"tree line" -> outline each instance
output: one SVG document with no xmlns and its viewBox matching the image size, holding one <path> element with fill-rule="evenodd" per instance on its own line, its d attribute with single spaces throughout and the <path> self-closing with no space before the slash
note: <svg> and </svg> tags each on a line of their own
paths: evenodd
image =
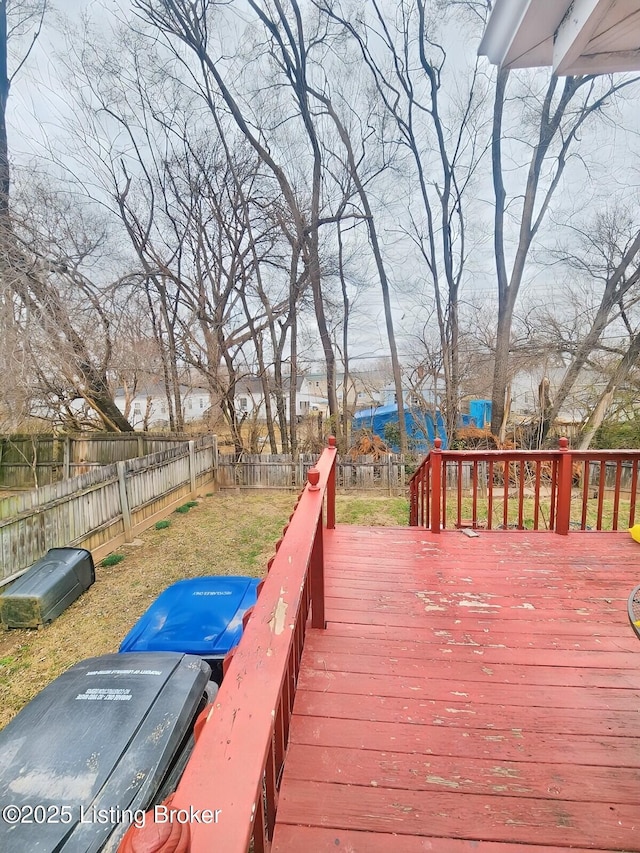
<svg viewBox="0 0 640 853">
<path fill-rule="evenodd" d="M 169 427 L 183 429 L 182 390 L 195 376 L 217 403 L 237 449 L 243 449 L 243 413 L 237 410 L 237 389 L 247 375 L 262 381 L 269 449 L 298 452 L 296 380 L 320 345 L 332 428 L 343 446 L 348 433 L 347 395 L 356 335 L 382 339 L 389 356 L 397 401 L 407 386 L 441 410 L 450 439 L 458 422 L 462 396 L 478 386 L 478 364 L 482 364 L 492 402 L 492 431 L 503 438 L 509 417 L 509 386 L 519 358 L 555 355 L 565 369 L 555 396 L 540 395 L 537 441 L 542 442 L 586 367 L 603 375 L 581 438 L 587 445 L 622 389 L 634 383 L 640 342 L 640 318 L 637 311 L 640 241 L 634 180 L 620 181 L 620 164 L 601 155 L 624 130 L 625 106 L 638 96 L 638 78 L 623 75 L 556 78 L 545 72 L 497 72 L 475 55 L 491 3 L 474 0 L 368 0 L 366 4 L 344 0 L 129 0 L 79 22 L 55 22 L 45 0 L 0 0 L 0 321 L 4 344 L 0 396 L 6 418 L 37 404 L 72 426 L 80 426 L 79 398 L 107 430 L 129 430 L 132 425 L 114 404 L 114 386 L 122 386 L 131 399 L 153 377 L 166 399 Z M 63 45 L 55 59 L 65 99 L 54 130 L 29 161 L 11 156 L 6 124 L 10 85 L 24 75 L 39 39 L 54 22 Z M 408 448 L 403 419 L 399 421 L 399 446 Z M 545 289 L 531 288 L 542 276 Z"/>
</svg>

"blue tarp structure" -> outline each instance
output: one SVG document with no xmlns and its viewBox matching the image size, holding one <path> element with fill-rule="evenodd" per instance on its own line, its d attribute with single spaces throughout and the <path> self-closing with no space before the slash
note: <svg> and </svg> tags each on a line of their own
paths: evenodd
<svg viewBox="0 0 640 853">
<path fill-rule="evenodd" d="M 443 450 L 447 446 L 444 421 L 440 412 L 436 413 L 435 422 L 432 413 L 417 413 L 405 406 L 404 413 L 405 422 L 410 450 L 422 453 L 428 453 L 436 437 L 441 437 Z M 399 423 L 398 405 L 394 404 L 364 410 L 355 414 L 352 427 L 354 432 L 363 429 L 367 429 L 385 440 L 384 430 L 386 425 L 390 423 Z M 390 445 L 393 451 L 398 453 L 399 447 Z"/>
<path fill-rule="evenodd" d="M 470 401 L 469 407 L 470 411 L 470 418 L 475 426 L 481 429 L 483 429 L 486 425 L 491 423 L 492 411 L 492 404 L 490 400 L 479 399 Z"/>
<path fill-rule="evenodd" d="M 442 414 L 438 411 L 435 416 L 430 412 L 418 412 L 405 406 L 404 413 L 410 451 L 427 454 L 429 452 L 436 437 L 441 437 L 443 450 L 447 448 L 445 426 Z M 366 428 L 385 441 L 385 426 L 390 423 L 398 423 L 398 407 L 396 403 L 364 410 L 356 413 L 353 420 L 352 428 L 354 432 Z M 481 429 L 491 422 L 491 414 L 492 408 L 490 400 L 471 400 L 470 405 L 470 414 L 460 414 L 459 427 L 475 426 Z M 399 448 L 390 443 L 391 450 L 398 452 Z"/>
</svg>

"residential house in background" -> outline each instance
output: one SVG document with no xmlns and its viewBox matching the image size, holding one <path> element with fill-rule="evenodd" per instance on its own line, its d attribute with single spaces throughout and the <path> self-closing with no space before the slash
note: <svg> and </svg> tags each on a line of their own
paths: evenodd
<svg viewBox="0 0 640 853">
<path fill-rule="evenodd" d="M 346 401 L 348 410 L 351 414 L 359 410 L 386 404 L 391 374 L 389 369 L 376 368 L 369 370 L 362 370 L 350 372 L 347 379 L 344 373 L 338 372 L 336 376 L 336 390 L 338 401 L 341 408 L 345 397 L 345 382 L 346 384 Z M 314 393 L 328 400 L 328 387 L 326 371 L 312 371 L 305 373 L 304 377 L 310 393 Z"/>
<path fill-rule="evenodd" d="M 128 394 L 124 388 L 118 388 L 114 398 L 116 405 L 128 418 L 135 430 L 160 429 L 167 429 L 169 425 L 168 407 L 165 389 L 156 383 L 138 389 L 134 395 Z M 263 385 L 259 378 L 247 375 L 236 383 L 234 402 L 238 416 L 260 421 L 266 420 L 266 410 Z M 180 389 L 183 419 L 185 423 L 192 423 L 208 419 L 218 420 L 214 415 L 218 407 L 218 401 L 212 398 L 211 391 L 201 386 L 192 386 L 182 385 Z M 306 377 L 299 376 L 297 382 L 296 407 L 296 417 L 302 418 L 315 412 L 328 416 L 328 405 L 326 395 L 319 393 L 315 384 L 307 381 Z M 285 391 L 288 397 L 288 386 Z"/>
<path fill-rule="evenodd" d="M 117 388 L 114 398 L 115 405 L 127 416 L 129 421 L 135 430 L 160 429 L 169 427 L 169 417 L 167 400 L 165 390 L 162 386 L 151 384 L 143 388 L 137 389 L 134 395 L 128 394 L 124 388 Z M 185 423 L 202 420 L 211 409 L 211 395 L 207 389 L 200 387 L 191 387 L 183 385 L 180 389 L 183 419 Z"/>
</svg>

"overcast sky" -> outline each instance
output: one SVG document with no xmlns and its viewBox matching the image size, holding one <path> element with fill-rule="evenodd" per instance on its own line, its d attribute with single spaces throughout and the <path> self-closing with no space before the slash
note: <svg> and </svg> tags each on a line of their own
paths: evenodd
<svg viewBox="0 0 640 853">
<path fill-rule="evenodd" d="M 83 12 L 89 14 L 97 27 L 109 27 L 109 9 L 116 7 L 127 8 L 124 0 L 58 0 L 48 13 L 43 34 L 27 65 L 13 84 L 8 111 L 9 146 L 16 165 L 43 154 L 47 137 L 55 136 L 65 110 L 66 98 L 55 55 L 64 47 L 60 18 L 65 15 L 71 23 L 78 23 Z M 636 99 L 631 99 L 624 104 L 617 118 L 599 127 L 595 134 L 589 167 L 598 178 L 608 174 L 608 182 L 595 181 L 591 185 L 583 162 L 578 161 L 567 171 L 564 192 L 583 198 L 596 208 L 607 204 L 607 195 L 624 194 L 630 197 L 640 189 L 640 110 Z M 468 286 L 477 297 L 492 297 L 494 293 L 494 277 L 492 257 L 492 240 L 493 196 L 491 182 L 487 180 L 477 188 L 477 208 L 480 219 L 486 218 L 487 240 L 479 242 L 471 267 L 474 273 Z M 354 352 L 364 354 L 370 359 L 386 354 L 388 349 L 382 316 L 382 307 L 376 295 L 368 294 L 366 311 L 354 321 Z M 402 329 L 411 332 L 409 321 L 414 311 L 409 296 L 397 298 L 395 314 L 403 349 L 411 348 L 411 335 L 402 336 Z M 540 267 L 538 274 L 532 268 L 524 298 L 544 300 L 550 292 L 549 272 Z M 473 53 L 465 43 L 464 39 L 456 41 L 460 50 Z M 598 186 L 599 197 L 593 197 L 591 186 Z M 552 218 L 548 227 L 554 228 Z"/>
</svg>

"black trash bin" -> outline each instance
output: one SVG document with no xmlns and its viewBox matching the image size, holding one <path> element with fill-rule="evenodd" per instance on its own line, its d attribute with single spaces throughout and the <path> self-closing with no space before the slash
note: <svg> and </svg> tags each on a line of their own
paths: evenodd
<svg viewBox="0 0 640 853">
<path fill-rule="evenodd" d="M 7 628 L 34 628 L 52 621 L 95 582 L 95 569 L 91 553 L 85 548 L 51 548 L 45 556 L 38 561 L 4 591 L 0 596 L 0 619 Z"/>
<path fill-rule="evenodd" d="M 214 697 L 217 687 L 209 681 L 210 669 L 199 657 L 170 653 L 146 653 L 125 655 L 113 654 L 88 659 L 74 666 L 46 687 L 0 733 L 0 852 L 5 853 L 32 853 L 116 851 L 120 839 L 131 823 L 142 820 L 143 813 L 174 790 L 193 744 L 193 725 L 198 715 Z"/>
</svg>

